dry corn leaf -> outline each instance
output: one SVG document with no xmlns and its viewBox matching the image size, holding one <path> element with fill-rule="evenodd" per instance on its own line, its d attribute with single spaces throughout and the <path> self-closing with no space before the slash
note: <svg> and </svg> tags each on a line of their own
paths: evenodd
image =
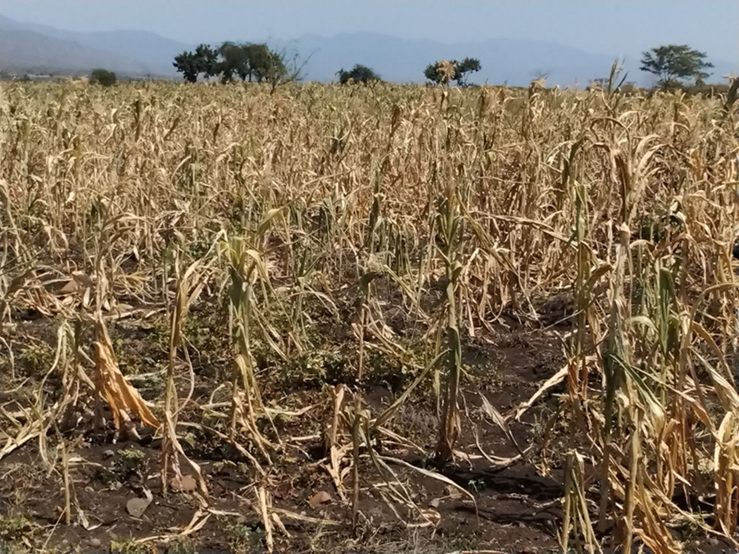
<svg viewBox="0 0 739 554">
<path fill-rule="evenodd" d="M 338 521 L 327 519 L 320 519 L 311 517 L 288 510 L 277 508 L 272 508 L 272 512 L 283 516 L 293 520 L 305 523 L 308 523 L 325 526 L 338 526 L 342 524 Z"/>
<path fill-rule="evenodd" d="M 265 532 L 265 542 L 268 552 L 272 553 L 274 549 L 274 543 L 272 531 L 272 521 L 270 517 L 271 500 L 268 492 L 261 486 L 256 489 L 256 493 L 258 502 L 258 507 L 257 511 L 261 517 Z"/>
<path fill-rule="evenodd" d="M 122 422 L 128 422 L 131 414 L 137 416 L 143 424 L 157 429 L 160 424 L 143 400 L 139 393 L 125 378 L 120 372 L 110 339 L 103 323 L 99 319 L 97 323 L 98 335 L 98 341 L 94 343 L 95 351 L 96 379 L 96 387 L 110 407 L 116 429 L 120 428 Z"/>
<path fill-rule="evenodd" d="M 531 408 L 539 398 L 543 396 L 547 391 L 563 382 L 567 375 L 568 371 L 568 366 L 564 366 L 556 373 L 541 385 L 533 395 L 526 401 L 522 403 L 516 408 L 514 416 L 515 420 L 520 420 L 523 414 Z"/>
<path fill-rule="evenodd" d="M 485 414 L 504 432 L 506 436 L 518 451 L 522 458 L 526 459 L 526 455 L 522 448 L 520 447 L 505 418 L 498 411 L 487 399 L 481 392 L 479 395 L 482 401 L 482 407 Z"/>
<path fill-rule="evenodd" d="M 62 296 L 69 295 L 75 293 L 79 288 L 78 283 L 73 279 L 68 281 L 58 290 L 57 295 Z"/>
</svg>

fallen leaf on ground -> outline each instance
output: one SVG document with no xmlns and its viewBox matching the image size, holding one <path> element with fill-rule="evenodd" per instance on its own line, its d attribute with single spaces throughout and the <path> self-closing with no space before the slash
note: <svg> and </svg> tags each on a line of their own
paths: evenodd
<svg viewBox="0 0 739 554">
<path fill-rule="evenodd" d="M 144 491 L 147 498 L 133 498 L 128 501 L 126 506 L 128 513 L 132 516 L 136 518 L 140 518 L 144 513 L 153 500 L 153 497 L 150 491 L 146 490 Z"/>
<path fill-rule="evenodd" d="M 323 491 L 319 491 L 310 497 L 308 501 L 311 506 L 315 508 L 320 505 L 331 502 L 332 498 L 328 492 Z"/>
<path fill-rule="evenodd" d="M 197 481 L 193 476 L 189 475 L 184 475 L 180 477 L 173 477 L 170 482 L 170 486 L 173 491 L 180 492 L 187 492 L 194 491 L 197 487 Z"/>
<path fill-rule="evenodd" d="M 63 295 L 67 295 L 75 293 L 79 288 L 78 283 L 74 280 L 70 280 L 58 290 L 57 294 L 61 296 Z"/>
</svg>

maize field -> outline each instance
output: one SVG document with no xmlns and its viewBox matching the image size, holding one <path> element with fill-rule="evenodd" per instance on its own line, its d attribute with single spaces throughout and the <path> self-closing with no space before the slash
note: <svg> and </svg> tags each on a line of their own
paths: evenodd
<svg viewBox="0 0 739 554">
<path fill-rule="evenodd" d="M 677 552 L 713 547 L 737 548 L 739 507 L 739 331 L 735 244 L 739 214 L 739 149 L 735 87 L 724 95 L 557 90 L 535 81 L 529 88 L 300 84 L 188 85 L 134 82 L 107 89 L 73 83 L 5 83 L 0 90 L 0 548 L 34 551 L 195 552 L 197 548 L 228 552 Z"/>
</svg>

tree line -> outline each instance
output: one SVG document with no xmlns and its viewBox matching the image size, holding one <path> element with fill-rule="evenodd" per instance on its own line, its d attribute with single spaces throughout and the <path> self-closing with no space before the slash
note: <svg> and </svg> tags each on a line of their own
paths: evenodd
<svg viewBox="0 0 739 554">
<path fill-rule="evenodd" d="M 218 77 L 224 84 L 238 79 L 250 82 L 267 82 L 274 86 L 299 79 L 303 68 L 296 56 L 290 57 L 287 52 L 273 50 L 263 43 L 237 43 L 228 41 L 215 48 L 202 43 L 193 51 L 186 51 L 176 56 L 173 64 L 176 70 L 181 73 L 187 82 L 194 83 L 200 78 L 209 78 Z"/>
<path fill-rule="evenodd" d="M 221 82 L 227 83 L 237 79 L 250 82 L 267 82 L 275 86 L 300 79 L 302 67 L 297 56 L 289 57 L 286 52 L 273 50 L 266 43 L 243 43 L 225 42 L 218 47 L 201 44 L 192 52 L 186 51 L 176 56 L 173 65 L 186 81 L 194 83 L 200 78 L 219 78 Z M 686 80 L 692 78 L 700 86 L 709 75 L 705 70 L 714 66 L 706 60 L 707 55 L 686 45 L 664 45 L 643 53 L 640 70 L 656 75 L 658 87 L 665 89 L 684 85 Z M 455 84 L 463 87 L 469 85 L 469 77 L 483 68 L 479 59 L 468 57 L 461 60 L 441 60 L 428 65 L 423 73 L 429 83 L 444 85 Z M 357 64 L 348 70 L 340 69 L 336 74 L 340 84 L 361 83 L 365 84 L 382 81 L 381 75 L 368 66 Z"/>
<path fill-rule="evenodd" d="M 193 51 L 185 51 L 175 57 L 173 65 L 187 82 L 194 83 L 201 78 L 219 78 L 224 84 L 237 79 L 250 82 L 286 82 L 299 79 L 302 66 L 298 64 L 297 56 L 288 61 L 286 53 L 273 50 L 266 43 L 243 43 L 225 42 L 216 48 L 202 43 Z M 424 74 L 430 83 L 447 84 L 454 82 L 460 86 L 466 86 L 469 74 L 480 71 L 481 65 L 478 59 L 468 57 L 460 61 L 438 61 L 426 67 Z M 378 82 L 382 80 L 381 76 L 372 69 L 364 65 L 357 64 L 350 70 L 340 69 L 336 74 L 341 84 Z"/>
</svg>

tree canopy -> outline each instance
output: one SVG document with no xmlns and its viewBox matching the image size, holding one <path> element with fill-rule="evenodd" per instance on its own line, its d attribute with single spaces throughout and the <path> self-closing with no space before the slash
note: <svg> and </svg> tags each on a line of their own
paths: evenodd
<svg viewBox="0 0 739 554">
<path fill-rule="evenodd" d="M 481 65 L 479 59 L 467 57 L 460 62 L 456 60 L 448 61 L 438 61 L 427 66 L 424 72 L 425 77 L 430 81 L 437 84 L 447 84 L 451 81 L 455 81 L 458 86 L 466 86 L 468 78 L 470 74 L 481 70 Z"/>
<path fill-rule="evenodd" d="M 219 74 L 224 82 L 231 81 L 235 76 L 245 81 L 253 82 L 273 81 L 287 75 L 287 70 L 283 58 L 277 53 L 270 50 L 266 44 L 259 44 L 249 43 L 241 44 L 226 42 L 219 49 L 221 61 Z"/>
<path fill-rule="evenodd" d="M 641 64 L 641 70 L 656 75 L 659 79 L 658 84 L 664 88 L 681 84 L 683 80 L 692 78 L 698 83 L 706 79 L 711 74 L 704 72 L 705 69 L 714 67 L 711 63 L 706 61 L 706 54 L 692 48 L 687 45 L 663 45 L 643 53 Z"/>
<path fill-rule="evenodd" d="M 197 81 L 200 75 L 210 77 L 218 74 L 219 57 L 219 52 L 207 45 L 201 43 L 194 52 L 185 51 L 177 56 L 173 64 L 177 71 L 183 74 L 185 80 L 193 83 Z"/>
<path fill-rule="evenodd" d="M 347 71 L 342 68 L 337 73 L 337 75 L 341 84 L 347 84 L 351 82 L 368 84 L 366 83 L 381 81 L 381 77 L 372 69 L 366 66 L 357 63 L 351 70 Z"/>
<path fill-rule="evenodd" d="M 89 80 L 90 84 L 99 84 L 105 87 L 109 87 L 115 85 L 117 82 L 117 75 L 112 71 L 100 68 L 96 68 L 98 69 L 93 69 L 90 75 Z"/>
<path fill-rule="evenodd" d="M 196 82 L 201 76 L 210 77 L 219 76 L 222 82 L 229 82 L 239 78 L 243 81 L 268 82 L 274 85 L 298 78 L 299 70 L 289 71 L 287 67 L 285 54 L 271 50 L 265 43 L 243 43 L 225 42 L 216 49 L 202 43 L 194 52 L 185 51 L 177 56 L 173 64 L 177 71 L 183 74 L 185 80 L 192 83 Z"/>
</svg>

